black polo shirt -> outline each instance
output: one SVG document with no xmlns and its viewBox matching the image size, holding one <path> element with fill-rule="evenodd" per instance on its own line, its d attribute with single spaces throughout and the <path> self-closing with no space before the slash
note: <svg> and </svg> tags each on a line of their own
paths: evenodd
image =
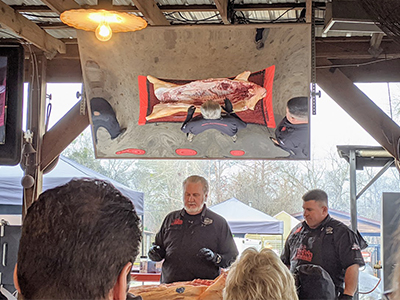
<svg viewBox="0 0 400 300">
<path fill-rule="evenodd" d="M 172 212 L 166 216 L 160 230 L 156 235 L 155 244 L 161 246 L 161 252 L 165 254 L 162 268 L 161 283 L 167 283 L 182 281 L 190 281 L 197 278 L 204 279 L 215 279 L 220 273 L 220 268 L 227 268 L 236 258 L 238 251 L 228 224 L 224 218 L 208 209 L 204 206 L 203 210 L 200 214 L 193 216 L 186 213 L 184 209 Z M 217 265 L 198 256 L 200 248 L 208 248 L 221 255 L 221 262 Z"/>
<path fill-rule="evenodd" d="M 286 241 L 284 250 L 281 256 L 283 263 L 290 267 L 292 274 L 298 266 L 304 264 L 312 264 L 319 265 L 329 273 L 336 287 L 337 292 L 343 292 L 345 271 L 350 265 L 357 264 L 361 266 L 365 264 L 361 253 L 356 234 L 343 223 L 332 218 L 328 215 L 322 223 L 317 228 L 312 229 L 308 226 L 305 221 L 297 225 L 291 232 Z"/>
</svg>

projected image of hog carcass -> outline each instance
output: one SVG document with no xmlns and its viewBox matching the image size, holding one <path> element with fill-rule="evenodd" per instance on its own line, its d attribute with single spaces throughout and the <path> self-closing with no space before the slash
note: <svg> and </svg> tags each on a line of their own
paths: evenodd
<svg viewBox="0 0 400 300">
<path fill-rule="evenodd" d="M 310 26 L 306 24 L 289 25 L 270 25 L 228 28 L 215 26 L 196 28 L 147 28 L 141 31 L 125 34 L 123 39 L 117 36 L 104 45 L 85 32 L 78 33 L 81 61 L 88 101 L 100 98 L 108 102 L 110 108 L 103 112 L 91 108 L 92 123 L 96 156 L 100 158 L 147 158 L 222 159 L 309 159 L 308 101 L 310 78 Z M 287 115 L 287 102 L 294 97 L 305 97 L 306 121 L 293 127 L 282 125 Z M 278 138 L 276 130 L 289 134 L 301 127 L 301 155 L 295 155 L 288 145 L 290 141 Z M 263 44 L 256 43 L 256 34 L 262 37 Z M 95 44 L 97 51 L 92 51 Z M 110 120 L 108 125 L 104 120 Z"/>
</svg>

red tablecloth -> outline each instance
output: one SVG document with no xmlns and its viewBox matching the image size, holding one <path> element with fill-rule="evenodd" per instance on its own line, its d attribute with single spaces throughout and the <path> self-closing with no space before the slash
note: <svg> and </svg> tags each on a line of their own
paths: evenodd
<svg viewBox="0 0 400 300">
<path fill-rule="evenodd" d="M 133 280 L 141 282 L 159 282 L 160 280 L 161 273 L 141 273 L 131 272 L 131 276 L 132 280 Z"/>
</svg>

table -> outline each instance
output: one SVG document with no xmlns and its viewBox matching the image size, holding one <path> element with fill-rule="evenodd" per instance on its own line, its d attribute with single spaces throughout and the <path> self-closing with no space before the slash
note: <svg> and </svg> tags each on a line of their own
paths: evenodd
<svg viewBox="0 0 400 300">
<path fill-rule="evenodd" d="M 141 273 L 131 272 L 131 279 L 136 281 L 143 282 L 158 282 L 160 281 L 161 273 Z"/>
</svg>

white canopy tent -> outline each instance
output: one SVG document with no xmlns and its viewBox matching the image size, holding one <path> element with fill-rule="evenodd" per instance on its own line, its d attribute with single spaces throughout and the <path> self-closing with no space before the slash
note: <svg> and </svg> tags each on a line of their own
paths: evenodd
<svg viewBox="0 0 400 300">
<path fill-rule="evenodd" d="M 284 231 L 284 226 L 283 221 L 278 220 L 258 210 L 247 205 L 235 198 L 230 199 L 210 207 L 211 210 L 225 218 L 229 225 L 233 234 L 238 235 L 242 235 L 250 233 L 258 234 L 277 235 L 282 235 Z"/>
<path fill-rule="evenodd" d="M 134 203 L 136 211 L 138 215 L 143 215 L 144 211 L 143 200 L 144 202 L 144 193 L 135 191 L 128 187 L 77 163 L 61 155 L 55 168 L 47 174 L 44 175 L 43 184 L 43 191 L 66 183 L 75 178 L 94 178 L 106 180 L 114 185 L 117 189 Z M 14 214 L 17 211 L 21 212 L 23 192 L 23 188 L 21 184 L 21 180 L 23 176 L 23 170 L 18 166 L 11 167 L 9 166 L 0 166 L 0 206 L 5 207 Z"/>
</svg>

